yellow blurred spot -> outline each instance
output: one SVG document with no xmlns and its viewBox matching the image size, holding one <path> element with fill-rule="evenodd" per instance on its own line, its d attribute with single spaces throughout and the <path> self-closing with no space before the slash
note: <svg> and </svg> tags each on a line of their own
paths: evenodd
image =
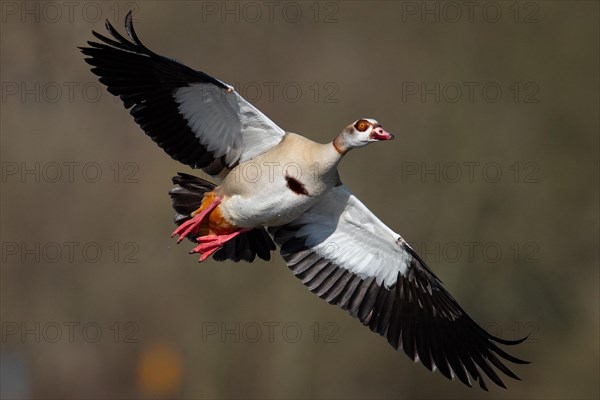
<svg viewBox="0 0 600 400">
<path fill-rule="evenodd" d="M 138 386 L 139 390 L 143 393 L 150 396 L 174 396 L 178 394 L 181 386 L 182 376 L 182 363 L 180 353 L 166 345 L 153 345 L 143 350 L 137 365 Z"/>
</svg>

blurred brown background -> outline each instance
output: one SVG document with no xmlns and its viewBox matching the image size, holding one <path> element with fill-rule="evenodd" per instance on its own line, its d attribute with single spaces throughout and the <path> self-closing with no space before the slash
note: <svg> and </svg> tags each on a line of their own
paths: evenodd
<svg viewBox="0 0 600 400">
<path fill-rule="evenodd" d="M 511 340 L 531 332 L 530 340 L 510 351 L 534 364 L 513 368 L 523 381 L 506 380 L 509 390 L 493 388 L 487 398 L 578 399 L 599 397 L 598 149 L 599 69 L 598 3 L 593 1 L 493 2 L 287 2 L 253 3 L 227 2 L 25 2 L 3 1 L 0 29 L 2 99 L 1 120 L 2 195 L 1 212 L 1 391 L 3 398 L 159 398 L 482 398 L 479 388 L 470 390 L 414 364 L 341 310 L 322 302 L 293 277 L 276 253 L 274 262 L 197 264 L 189 242 L 179 246 L 169 237 L 173 227 L 169 191 L 171 175 L 189 169 L 170 159 L 146 137 L 119 103 L 100 86 L 77 49 L 109 18 L 121 31 L 125 13 L 133 7 L 138 34 L 150 48 L 229 82 L 283 128 L 325 143 L 352 121 L 365 116 L 378 119 L 398 139 L 349 153 L 341 168 L 343 182 L 386 223 L 414 244 L 464 308 L 487 330 Z"/>
</svg>

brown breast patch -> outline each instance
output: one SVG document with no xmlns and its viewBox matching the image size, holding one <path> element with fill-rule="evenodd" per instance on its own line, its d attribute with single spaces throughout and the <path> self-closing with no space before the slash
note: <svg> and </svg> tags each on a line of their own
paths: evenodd
<svg viewBox="0 0 600 400">
<path fill-rule="evenodd" d="M 287 185 L 289 189 L 290 189 L 295 193 L 299 195 L 303 195 L 308 196 L 309 194 L 305 187 L 303 183 L 302 183 L 298 180 L 288 175 L 286 175 L 285 180 L 286 178 Z"/>
</svg>

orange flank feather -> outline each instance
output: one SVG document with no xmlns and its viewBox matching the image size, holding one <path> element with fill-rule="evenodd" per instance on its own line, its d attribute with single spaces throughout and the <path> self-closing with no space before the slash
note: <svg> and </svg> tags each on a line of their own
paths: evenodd
<svg viewBox="0 0 600 400">
<path fill-rule="evenodd" d="M 220 209 L 220 205 L 211 211 L 207 219 L 204 220 L 201 224 L 198 231 L 198 236 L 230 234 L 240 229 L 228 221 L 223 215 Z M 194 216 L 199 213 L 211 204 L 215 200 L 216 194 L 214 191 L 205 193 L 200 207 L 190 215 Z"/>
</svg>

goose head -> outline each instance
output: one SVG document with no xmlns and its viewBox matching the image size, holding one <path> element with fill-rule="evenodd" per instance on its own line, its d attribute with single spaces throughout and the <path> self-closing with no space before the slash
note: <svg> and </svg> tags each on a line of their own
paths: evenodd
<svg viewBox="0 0 600 400">
<path fill-rule="evenodd" d="M 382 127 L 376 120 L 367 118 L 362 118 L 347 126 L 333 141 L 333 145 L 340 154 L 344 154 L 351 149 L 358 147 L 361 147 L 373 142 L 389 140 L 394 139 L 394 136 L 382 128 Z"/>
</svg>

